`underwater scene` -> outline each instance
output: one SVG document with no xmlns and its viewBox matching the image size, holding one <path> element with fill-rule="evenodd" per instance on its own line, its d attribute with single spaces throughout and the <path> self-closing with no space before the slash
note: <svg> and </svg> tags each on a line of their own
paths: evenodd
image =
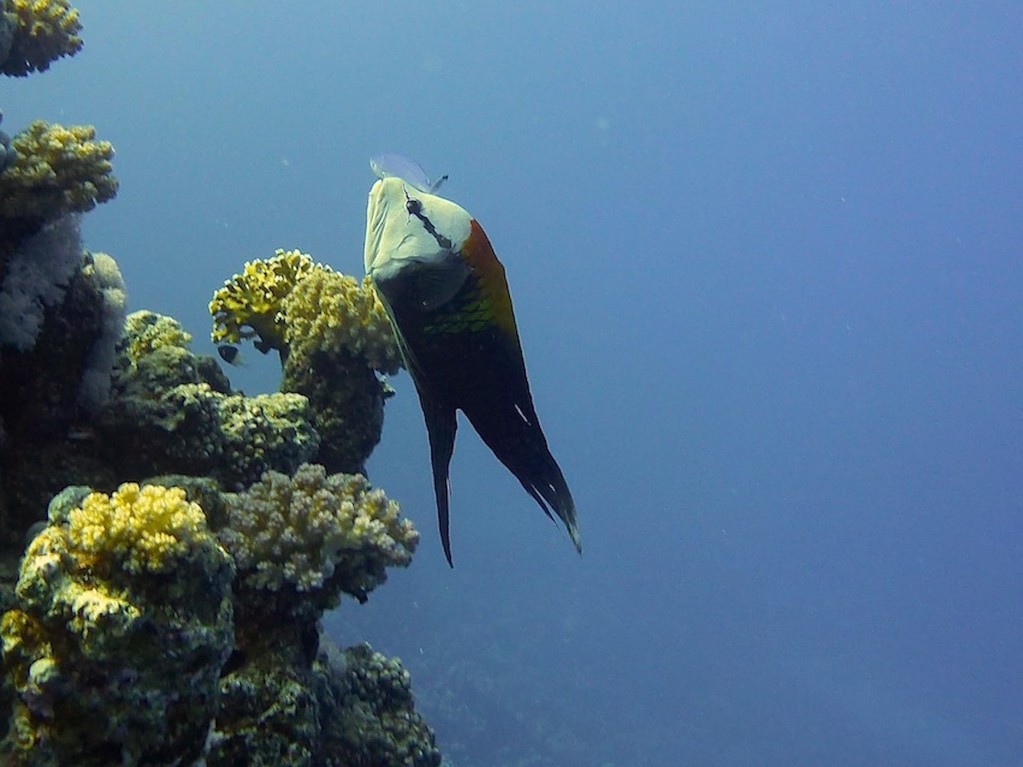
<svg viewBox="0 0 1023 767">
<path fill-rule="evenodd" d="M 1021 5 L 780 2 L 593 3 L 0 0 L 0 764 L 13 766 L 694 767 L 1018 767 L 1023 761 L 1023 103 Z"/>
</svg>

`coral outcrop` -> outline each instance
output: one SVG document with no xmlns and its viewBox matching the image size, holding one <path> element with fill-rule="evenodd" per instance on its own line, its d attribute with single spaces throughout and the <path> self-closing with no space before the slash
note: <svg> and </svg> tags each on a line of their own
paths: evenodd
<svg viewBox="0 0 1023 767">
<path fill-rule="evenodd" d="M 148 764 L 195 761 L 201 754 L 217 700 L 221 667 L 230 654 L 233 638 L 232 561 L 207 528 L 202 510 L 178 488 L 124 484 L 111 495 L 89 492 L 88 488 L 69 488 L 51 502 L 48 525 L 34 537 L 24 556 L 16 589 L 17 607 L 4 615 L 1 627 L 5 665 L 17 695 L 5 750 L 31 765 Z"/>
<path fill-rule="evenodd" d="M 13 76 L 25 76 L 33 72 L 47 70 L 51 63 L 64 56 L 72 56 L 81 49 L 83 42 L 79 35 L 82 29 L 78 11 L 71 6 L 68 0 L 4 0 L 0 5 L 0 73 Z"/>
<path fill-rule="evenodd" d="M 319 442 L 306 398 L 296 394 L 279 393 L 249 397 L 231 392 L 229 384 L 213 357 L 195 355 L 188 347 L 192 337 L 173 319 L 146 311 L 129 314 L 119 354 L 111 401 L 98 413 L 95 424 L 99 453 L 125 477 L 140 477 L 169 473 L 214 477 L 229 487 L 249 485 L 270 469 L 291 473 L 315 455 Z"/>
<path fill-rule="evenodd" d="M 362 360 L 371 368 L 384 373 L 396 373 L 401 364 L 400 355 L 384 308 L 368 283 L 336 272 L 326 265 L 315 263 L 312 257 L 297 250 L 276 249 L 274 256 L 265 260 L 257 259 L 245 263 L 242 274 L 236 274 L 216 291 L 209 305 L 214 322 L 212 338 L 215 343 L 235 343 L 252 339 L 260 351 L 278 350 L 284 358 L 295 353 L 306 358 L 315 351 L 336 353 L 343 351 Z"/>
<path fill-rule="evenodd" d="M 22 247 L 0 288 L 0 405 L 0 479 L 0 541 L 19 544 L 26 528 L 42 516 L 50 497 L 67 485 L 84 483 L 109 489 L 118 479 L 91 448 L 96 434 L 89 418 L 109 399 L 114 349 L 121 335 L 126 296 L 116 263 L 106 254 L 90 254 L 82 250 L 76 217 L 66 217 L 46 226 Z"/>
<path fill-rule="evenodd" d="M 322 635 L 312 663 L 272 653 L 246 665 L 244 672 L 231 672 L 224 676 L 220 705 L 225 714 L 247 712 L 234 718 L 218 717 L 206 758 L 206 767 L 232 767 L 241 763 L 253 767 L 276 767 L 283 764 L 306 767 L 441 767 L 441 756 L 431 729 L 415 709 L 409 675 L 398 660 L 381 655 L 365 644 L 342 650 Z"/>
<path fill-rule="evenodd" d="M 271 471 L 243 493 L 227 495 L 227 525 L 219 537 L 237 563 L 239 593 L 266 591 L 285 594 L 281 608 L 289 611 L 314 604 L 319 611 L 336 605 L 343 591 L 364 602 L 369 592 L 386 580 L 386 567 L 409 565 L 420 535 L 409 521 L 400 517 L 398 504 L 378 489 L 371 488 L 364 475 L 328 474 L 322 466 L 305 464 L 291 477 Z"/>
<path fill-rule="evenodd" d="M 109 141 L 95 141 L 95 127 L 84 125 L 63 126 L 36 119 L 28 128 L 12 137 L 11 146 L 16 152 L 15 160 L 0 175 L 0 223 L 21 220 L 50 220 L 72 212 L 85 212 L 115 197 L 118 189 L 118 182 L 112 171 L 113 148 Z"/>
<path fill-rule="evenodd" d="M 414 707 L 410 676 L 398 659 L 385 657 L 364 643 L 340 652 L 328 646 L 319 656 L 316 668 L 336 705 L 330 707 L 325 729 L 328 734 L 327 753 L 344 753 L 351 767 L 374 767 L 378 765 L 407 765 L 411 767 L 440 767 L 441 757 L 432 733 Z"/>
<path fill-rule="evenodd" d="M 41 331 L 48 309 L 53 314 L 59 312 L 69 284 L 83 264 L 83 250 L 78 216 L 72 214 L 63 216 L 43 226 L 0 259 L 2 282 L 0 286 L 0 347 L 7 346 L 22 352 L 32 349 Z"/>
<path fill-rule="evenodd" d="M 441 762 L 432 733 L 414 709 L 408 676 L 398 663 L 361 646 L 342 652 L 318 633 L 321 614 L 347 594 L 362 602 L 386 577 L 386 568 L 409 565 L 419 534 L 391 500 L 358 472 L 380 437 L 384 399 L 391 392 L 382 376 L 397 369 L 397 351 L 380 304 L 366 287 L 293 250 L 250 264 L 213 297 L 215 341 L 253 341 L 261 351 L 277 350 L 284 366 L 282 391 L 250 397 L 234 391 L 214 357 L 192 353 L 190 335 L 175 319 L 143 310 L 124 317 L 128 295 L 115 259 L 83 249 L 78 216 L 117 194 L 112 147 L 87 126 L 64 127 L 39 120 L 13 136 L 0 132 L 0 566 L 0 762 L 21 767 L 202 764 L 213 766 L 304 765 L 311 767 L 437 767 Z M 0 74 L 25 75 L 81 48 L 79 16 L 65 0 L 0 0 Z"/>
<path fill-rule="evenodd" d="M 331 643 L 318 635 L 317 623 L 323 610 L 336 605 L 343 591 L 365 602 L 369 592 L 386 579 L 386 567 L 409 565 L 419 534 L 408 520 L 400 519 L 398 506 L 360 475 L 328 475 L 321 465 L 304 465 L 291 477 L 271 471 L 244 493 L 225 494 L 225 526 L 217 533 L 238 567 L 235 584 L 237 628 L 235 661 L 221 679 L 222 702 L 208 765 L 235 765 L 243 753 L 252 765 L 389 764 L 436 765 L 440 761 L 359 761 L 361 751 L 372 753 L 386 726 L 383 722 L 362 731 L 367 737 L 345 736 L 352 723 L 339 709 L 344 706 L 387 707 L 386 700 L 368 697 L 359 702 L 341 668 L 325 662 Z M 386 745 L 395 753 L 436 754 L 432 733 L 413 712 L 410 695 L 404 703 L 409 732 L 402 732 L 403 741 Z M 416 746 L 410 749 L 403 744 L 414 737 Z"/>
<path fill-rule="evenodd" d="M 383 306 L 369 285 L 314 262 L 312 257 L 299 251 L 278 249 L 272 258 L 247 262 L 242 271 L 215 293 L 209 307 L 214 320 L 212 338 L 217 343 L 236 343 L 250 339 L 260 351 L 278 350 L 283 366 L 282 390 L 306 395 L 314 412 L 314 425 L 322 440 L 315 460 L 334 472 L 361 473 L 368 456 L 379 440 L 383 419 L 383 405 L 391 390 L 380 374 L 394 374 L 400 367 L 400 354 Z"/>
</svg>

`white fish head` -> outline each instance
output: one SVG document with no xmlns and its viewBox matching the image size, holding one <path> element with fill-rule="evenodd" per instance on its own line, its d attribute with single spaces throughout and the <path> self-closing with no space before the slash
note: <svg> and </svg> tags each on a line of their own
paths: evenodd
<svg viewBox="0 0 1023 767">
<path fill-rule="evenodd" d="M 366 272 L 374 279 L 386 279 L 395 275 L 405 267 L 414 264 L 429 266 L 449 263 L 470 235 L 472 218 L 468 212 L 456 203 L 439 196 L 410 187 L 404 180 L 392 175 L 375 182 L 369 193 L 367 212 L 367 225 L 364 255 Z"/>
</svg>

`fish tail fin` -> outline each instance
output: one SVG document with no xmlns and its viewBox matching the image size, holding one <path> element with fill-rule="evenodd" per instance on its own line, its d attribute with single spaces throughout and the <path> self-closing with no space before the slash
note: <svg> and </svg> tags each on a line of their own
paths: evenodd
<svg viewBox="0 0 1023 767">
<path fill-rule="evenodd" d="M 545 456 L 538 456 L 531 469 L 526 473 L 514 472 L 522 485 L 544 510 L 553 519 L 552 510 L 563 523 L 578 553 L 582 553 L 581 539 L 574 500 L 558 464 L 549 450 L 544 450 Z"/>
<path fill-rule="evenodd" d="M 582 552 L 575 504 L 561 469 L 550 451 L 531 404 L 524 407 L 515 406 L 474 408 L 466 413 L 481 437 L 501 462 L 510 470 L 527 492 L 551 519 L 556 517 L 562 521 L 577 551 Z"/>
<path fill-rule="evenodd" d="M 449 566 L 453 567 L 450 539 L 449 508 L 449 466 L 453 451 L 457 425 L 455 410 L 422 400 L 424 414 L 428 432 L 431 455 L 431 462 L 438 516 L 439 531 L 445 556 Z"/>
</svg>

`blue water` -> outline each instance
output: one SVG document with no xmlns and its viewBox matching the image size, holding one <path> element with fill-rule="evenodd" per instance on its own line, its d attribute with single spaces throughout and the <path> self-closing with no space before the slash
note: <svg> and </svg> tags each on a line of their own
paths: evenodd
<svg viewBox="0 0 1023 767">
<path fill-rule="evenodd" d="M 86 48 L 42 75 L 0 82 L 7 131 L 36 119 L 92 124 L 117 147 L 118 199 L 84 217 L 87 246 L 114 254 L 128 282 L 130 306 L 173 314 L 209 353 L 207 301 L 245 260 L 296 247 L 346 273 L 361 274 L 369 157 L 385 150 L 411 155 L 484 225 L 508 271 L 537 409 L 578 502 L 585 551 L 581 558 L 463 423 L 452 471 L 454 571 L 445 565 L 435 525 L 425 432 L 411 381 L 400 374 L 370 473 L 419 525 L 424 537 L 415 561 L 361 606 L 349 601 L 326 621 L 332 635 L 401 656 L 412 673 L 419 704 L 454 767 L 750 765 L 1012 766 L 1023 763 L 1023 145 L 1021 8 L 1017 3 L 941 4 L 793 2 L 593 3 L 115 3 L 80 0 Z M 276 388 L 275 362 L 250 350 L 233 383 L 251 393 Z"/>
</svg>

